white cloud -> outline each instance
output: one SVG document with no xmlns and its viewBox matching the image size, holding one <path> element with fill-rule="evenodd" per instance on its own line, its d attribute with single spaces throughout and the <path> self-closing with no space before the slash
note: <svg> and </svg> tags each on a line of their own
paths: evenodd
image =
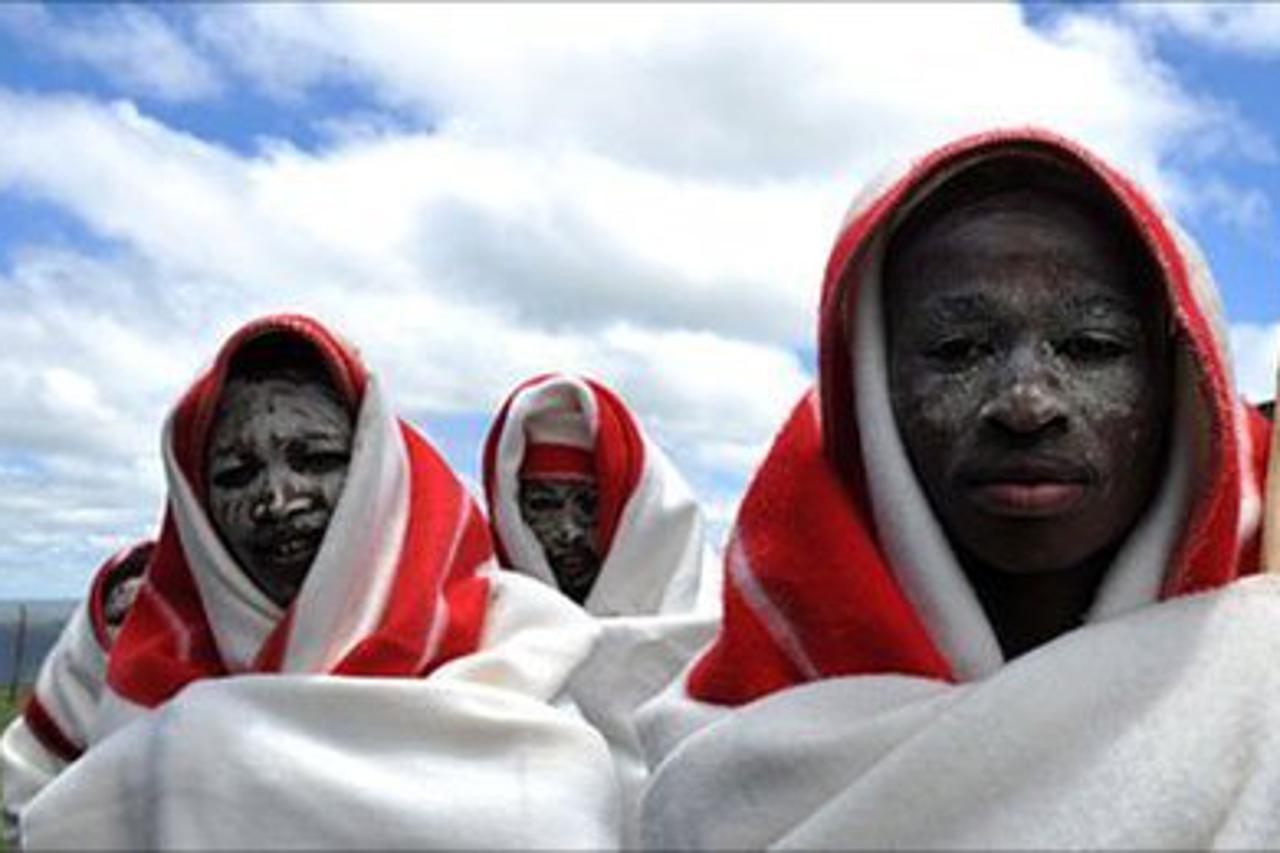
<svg viewBox="0 0 1280 853">
<path fill-rule="evenodd" d="M 10 268 L 0 272 L 0 440 L 0 567 L 28 561 L 82 580 L 106 545 L 150 529 L 163 493 L 156 450 L 161 418 L 195 372 L 231 330 L 254 315 L 285 308 L 315 312 L 360 345 L 403 409 L 422 415 L 487 415 L 516 381 L 549 368 L 586 371 L 616 386 L 695 482 L 723 530 L 752 468 L 809 377 L 796 352 L 811 345 L 819 284 L 829 245 L 851 193 L 882 163 L 979 124 L 1039 122 L 1078 135 L 1185 210 L 1206 204 L 1248 226 L 1270 212 L 1262 197 L 1232 195 L 1229 183 L 1203 193 L 1169 162 L 1196 143 L 1206 156 L 1266 158 L 1268 142 L 1223 103 L 1191 93 L 1120 20 L 1068 13 L 1043 32 L 1028 27 L 1016 5 L 599 7 L 217 4 L 187 11 L 191 43 L 149 10 L 125 7 L 40 31 L 51 44 L 73 43 L 91 24 L 99 37 L 155 26 L 209 70 L 210 88 L 178 83 L 171 97 L 200 97 L 232 78 L 278 100 L 278 107 L 335 132 L 314 152 L 274 139 L 247 155 L 166 125 L 132 103 L 0 92 L 0 192 L 49 204 L 107 242 L 107 249 L 10 248 Z M 327 84 L 355 87 L 370 96 L 351 112 L 312 114 Z M 93 66 L 117 76 L 131 59 Z"/>
<path fill-rule="evenodd" d="M 1277 371 L 1280 366 L 1280 324 L 1236 324 L 1230 328 L 1230 339 L 1237 384 L 1245 398 L 1255 402 L 1275 400 L 1277 391 Z"/>
<path fill-rule="evenodd" d="M 1193 100 L 1130 31 L 1097 15 L 1064 15 L 1047 34 L 1030 29 L 1016 4 L 822 5 L 799 7 L 697 5 L 606 7 L 563 6 L 383 7 L 372 9 L 337 4 L 304 9 L 266 3 L 246 10 L 215 7 L 204 11 L 200 28 L 209 43 L 261 87 L 301 91 L 319 81 L 347 80 L 369 85 L 385 104 L 414 110 L 452 136 L 474 141 L 519 140 L 520 147 L 583 148 L 667 174 L 756 181 L 820 175 L 824 184 L 843 170 L 857 172 L 957 131 L 1003 122 L 1050 124 L 1089 141 L 1153 179 L 1160 176 L 1155 157 L 1185 141 L 1182 136 L 1224 121 L 1210 103 Z"/>
<path fill-rule="evenodd" d="M 46 56 L 86 65 L 123 90 L 168 101 L 188 101 L 218 95 L 224 86 L 213 66 L 193 49 L 158 14 L 144 7 L 128 5 L 56 13 L 39 4 L 6 4 L 0 11 L 0 26 L 30 42 L 38 44 Z"/>
<path fill-rule="evenodd" d="M 1238 2 L 1212 2 L 1142 3 L 1120 5 L 1124 14 L 1145 25 L 1173 30 L 1184 36 L 1218 48 L 1253 55 L 1272 57 L 1280 55 L 1280 7 L 1273 3 L 1239 3 Z"/>
<path fill-rule="evenodd" d="M 1218 221 L 1228 225 L 1239 232 L 1256 235 L 1266 235 L 1273 223 L 1273 210 L 1267 195 L 1258 187 L 1237 187 L 1217 178 L 1210 177 L 1200 182 L 1196 189 L 1196 196 L 1189 201 L 1194 208 L 1206 210 Z"/>
</svg>

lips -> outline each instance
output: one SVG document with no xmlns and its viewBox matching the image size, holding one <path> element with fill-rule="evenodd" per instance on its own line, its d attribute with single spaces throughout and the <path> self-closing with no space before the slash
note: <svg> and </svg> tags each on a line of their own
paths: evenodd
<svg viewBox="0 0 1280 853">
<path fill-rule="evenodd" d="M 280 566 L 292 566 L 304 563 L 309 565 L 319 547 L 324 530 L 307 530 L 293 531 L 281 531 L 254 544 L 254 552 L 261 561 Z"/>
<path fill-rule="evenodd" d="M 978 509 L 990 515 L 1026 519 L 1051 518 L 1071 513 L 1085 501 L 1093 478 L 1089 469 L 1069 461 L 1053 460 L 1013 460 L 987 466 L 973 466 L 964 471 L 961 478 L 967 492 Z"/>
<path fill-rule="evenodd" d="M 567 553 L 554 554 L 550 561 L 557 576 L 570 583 L 579 585 L 592 583 L 598 570 L 599 560 L 592 552 L 583 550 L 575 550 Z"/>
</svg>

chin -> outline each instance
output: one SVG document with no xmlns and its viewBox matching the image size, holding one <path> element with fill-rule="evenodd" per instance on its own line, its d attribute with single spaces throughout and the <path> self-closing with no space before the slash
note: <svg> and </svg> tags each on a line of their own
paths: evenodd
<svg viewBox="0 0 1280 853">
<path fill-rule="evenodd" d="M 1013 546 L 993 550 L 988 548 L 966 549 L 968 553 L 985 565 L 1003 574 L 1023 576 L 1049 574 L 1069 571 L 1088 561 L 1097 551 L 1082 551 L 1076 547 L 1069 550 L 1045 548 L 1029 542 L 1024 548 L 1009 543 Z"/>
</svg>

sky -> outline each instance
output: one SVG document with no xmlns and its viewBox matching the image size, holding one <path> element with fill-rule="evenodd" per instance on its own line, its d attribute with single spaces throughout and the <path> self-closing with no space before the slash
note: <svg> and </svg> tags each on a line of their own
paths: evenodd
<svg viewBox="0 0 1280 853">
<path fill-rule="evenodd" d="M 1240 388 L 1251 399 L 1271 398 L 1280 328 L 1280 98 L 1280 4 L 1038 4 L 598 5 L 276 4 L 0 4 L 0 599 L 81 596 L 95 567 L 120 546 L 155 533 L 164 502 L 159 435 L 168 410 L 229 334 L 255 316 L 282 310 L 310 312 L 356 343 L 403 415 L 421 427 L 474 488 L 479 448 L 493 413 L 516 382 L 548 369 L 585 372 L 616 388 L 690 480 L 719 539 L 780 421 L 813 378 L 817 298 L 827 253 L 842 215 L 861 184 L 889 166 L 960 134 L 996 125 L 1041 124 L 1075 137 L 1135 176 L 1192 233 L 1211 261 L 1223 296 Z"/>
</svg>

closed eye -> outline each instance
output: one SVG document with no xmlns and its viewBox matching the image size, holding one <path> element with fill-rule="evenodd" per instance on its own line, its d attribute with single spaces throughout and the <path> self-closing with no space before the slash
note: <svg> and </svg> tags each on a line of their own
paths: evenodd
<svg viewBox="0 0 1280 853">
<path fill-rule="evenodd" d="M 243 488 L 251 483 L 257 475 L 262 465 L 255 460 L 246 460 L 228 467 L 216 470 L 212 475 L 211 480 L 214 486 L 224 489 L 236 489 Z"/>
<path fill-rule="evenodd" d="M 957 337 L 944 340 L 926 350 L 924 354 L 936 366 L 946 371 L 956 371 L 965 369 L 975 364 L 993 353 L 993 347 L 987 341 L 977 338 Z"/>
<path fill-rule="evenodd" d="M 588 516 L 594 516 L 597 509 L 597 495 L 593 492 L 585 492 L 575 496 L 574 501 L 574 506 L 577 511 Z"/>
<path fill-rule="evenodd" d="M 349 462 L 349 454 L 337 451 L 314 451 L 303 453 L 292 460 L 292 466 L 296 470 L 304 473 L 321 474 L 327 473 L 341 469 L 347 466 Z"/>
<path fill-rule="evenodd" d="M 1054 347 L 1058 354 L 1075 362 L 1086 365 L 1100 365 L 1119 360 L 1130 354 L 1134 348 L 1127 342 L 1108 335 L 1090 334 L 1077 334 L 1060 342 Z"/>
</svg>

